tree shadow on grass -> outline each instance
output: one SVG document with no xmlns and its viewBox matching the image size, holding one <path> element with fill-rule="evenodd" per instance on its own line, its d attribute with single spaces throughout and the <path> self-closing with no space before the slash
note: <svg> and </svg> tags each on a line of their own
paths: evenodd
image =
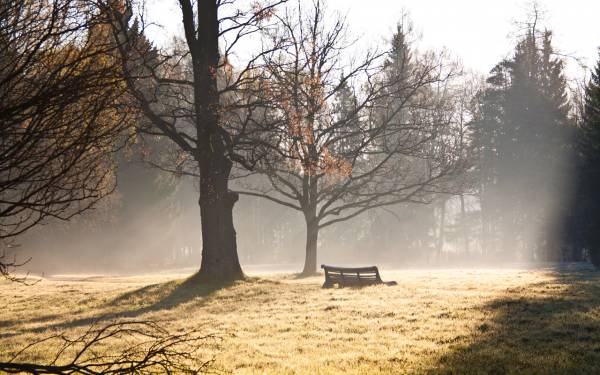
<svg viewBox="0 0 600 375">
<path fill-rule="evenodd" d="M 600 374 L 600 274 L 592 271 L 566 272 L 555 271 L 553 280 L 512 289 L 503 297 L 492 301 L 483 307 L 489 320 L 477 326 L 476 330 L 466 343 L 458 343 L 447 353 L 442 355 L 435 366 L 424 373 L 429 374 Z"/>
<path fill-rule="evenodd" d="M 141 313 L 134 309 L 132 312 L 137 315 L 148 312 L 166 309 L 171 309 L 194 299 L 201 297 L 208 297 L 218 291 L 235 285 L 235 282 L 224 282 L 206 283 L 198 280 L 198 274 L 195 274 L 183 281 L 172 281 L 164 283 L 149 285 L 123 294 L 112 300 L 109 305 L 118 307 L 124 305 L 129 307 L 132 301 L 153 301 L 150 305 L 143 307 Z"/>
<path fill-rule="evenodd" d="M 18 332 L 9 332 L 0 334 L 0 338 L 12 337 L 24 333 L 40 333 L 49 330 L 56 330 L 61 331 L 73 328 L 90 326 L 97 323 L 119 319 L 135 318 L 141 315 L 152 312 L 171 309 L 201 297 L 197 304 L 198 308 L 206 304 L 208 297 L 221 290 L 234 286 L 237 282 L 226 282 L 206 283 L 198 281 L 198 273 L 182 281 L 173 281 L 145 286 L 125 293 L 108 302 L 106 306 L 115 311 L 58 323 L 31 329 L 25 329 Z M 43 319 L 38 317 L 32 320 L 31 322 Z"/>
</svg>

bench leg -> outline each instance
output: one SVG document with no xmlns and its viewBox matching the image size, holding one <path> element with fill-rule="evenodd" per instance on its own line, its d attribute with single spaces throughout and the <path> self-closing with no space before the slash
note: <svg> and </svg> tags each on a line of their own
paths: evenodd
<svg viewBox="0 0 600 375">
<path fill-rule="evenodd" d="M 333 288 L 334 284 L 330 283 L 326 281 L 323 285 L 322 288 L 328 289 L 329 288 Z"/>
</svg>

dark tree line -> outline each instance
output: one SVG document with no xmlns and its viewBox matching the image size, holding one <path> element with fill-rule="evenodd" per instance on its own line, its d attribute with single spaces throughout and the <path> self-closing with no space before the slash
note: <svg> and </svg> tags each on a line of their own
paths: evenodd
<svg viewBox="0 0 600 375">
<path fill-rule="evenodd" d="M 496 65 L 487 81 L 487 87 L 480 95 L 476 117 L 471 125 L 478 174 L 476 190 L 481 204 L 482 246 L 486 252 L 503 252 L 507 257 L 517 260 L 559 260 L 561 251 L 564 246 L 563 219 L 568 213 L 569 172 L 573 162 L 573 140 L 575 125 L 571 118 L 563 61 L 554 52 L 552 45 L 552 35 L 550 31 L 539 32 L 533 22 L 526 31 L 526 35 L 518 42 L 513 57 Z"/>
<path fill-rule="evenodd" d="M 575 192 L 576 196 L 573 207 L 576 214 L 575 225 L 577 229 L 575 240 L 578 246 L 586 248 L 589 252 L 591 260 L 596 267 L 600 268 L 600 57 L 592 73 L 591 79 L 585 89 L 581 123 L 579 129 L 577 146 L 579 153 L 577 181 L 578 185 Z"/>
</svg>

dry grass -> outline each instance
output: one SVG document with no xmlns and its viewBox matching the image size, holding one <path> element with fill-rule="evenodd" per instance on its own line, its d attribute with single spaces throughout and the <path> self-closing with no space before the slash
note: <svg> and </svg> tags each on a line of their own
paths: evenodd
<svg viewBox="0 0 600 375">
<path fill-rule="evenodd" d="M 220 344 L 208 343 L 203 350 L 203 360 L 214 355 L 216 367 L 225 372 L 257 374 L 261 373 L 306 374 L 348 373 L 354 374 L 401 373 L 437 374 L 503 374 L 507 373 L 584 374 L 600 373 L 600 274 L 589 271 L 519 270 L 384 271 L 384 279 L 398 281 L 399 286 L 325 290 L 320 288 L 321 278 L 296 279 L 292 276 L 267 276 L 225 286 L 199 286 L 194 280 L 177 277 L 83 278 L 63 278 L 45 279 L 31 287 L 0 282 L 0 361 L 27 343 L 56 332 L 80 333 L 92 322 L 112 319 L 116 317 L 161 320 L 172 331 L 200 328 L 224 337 Z M 53 348 L 43 348 L 31 354 L 30 361 L 43 360 Z"/>
</svg>

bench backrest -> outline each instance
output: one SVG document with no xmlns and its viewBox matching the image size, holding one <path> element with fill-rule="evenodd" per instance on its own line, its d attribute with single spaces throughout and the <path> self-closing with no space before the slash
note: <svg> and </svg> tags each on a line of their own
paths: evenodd
<svg viewBox="0 0 600 375">
<path fill-rule="evenodd" d="M 337 267 L 322 265 L 321 267 L 325 272 L 326 281 L 332 284 L 339 283 L 349 285 L 355 284 L 357 285 L 377 283 L 381 283 L 382 281 L 380 277 L 378 269 L 376 266 L 368 267 L 351 268 L 341 267 Z"/>
</svg>

